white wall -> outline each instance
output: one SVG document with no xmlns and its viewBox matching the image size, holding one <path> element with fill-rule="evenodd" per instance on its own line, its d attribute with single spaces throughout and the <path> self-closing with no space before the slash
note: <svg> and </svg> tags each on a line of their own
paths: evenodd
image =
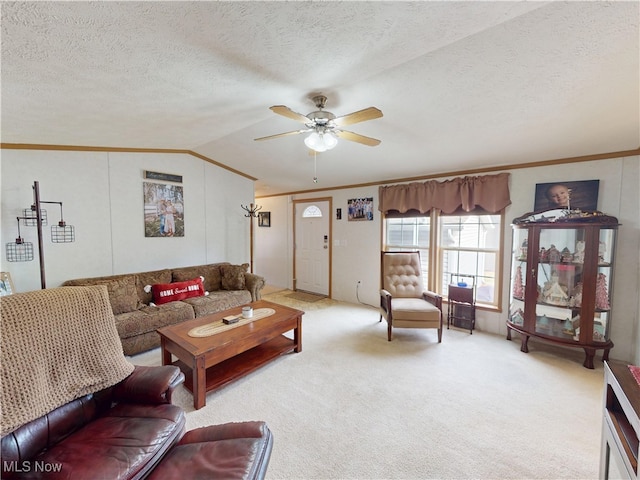
<svg viewBox="0 0 640 480">
<path fill-rule="evenodd" d="M 380 215 L 376 210 L 373 222 L 347 222 L 347 199 L 372 196 L 378 206 L 378 188 L 373 186 L 258 199 L 254 202 L 252 181 L 190 155 L 173 154 L 13 150 L 1 150 L 0 166 L 2 249 L 18 235 L 16 217 L 33 202 L 32 185 L 35 180 L 39 181 L 42 200 L 63 201 L 65 220 L 76 228 L 76 243 L 54 244 L 50 242 L 49 226 L 44 228 L 44 249 L 48 287 L 54 287 L 71 278 L 115 274 L 223 261 L 238 263 L 249 262 L 249 222 L 240 206 L 256 203 L 271 213 L 271 228 L 255 227 L 254 271 L 264 276 L 270 285 L 292 288 L 292 200 L 333 196 L 332 297 L 339 300 L 356 302 L 356 283 L 361 281 L 359 296 L 362 302 L 377 306 L 381 231 Z M 552 166 L 511 170 L 510 186 L 512 205 L 506 210 L 505 245 L 510 245 L 512 236 L 509 221 L 532 209 L 536 183 L 600 179 L 598 208 L 620 220 L 614 289 L 612 339 L 615 344 L 610 357 L 640 364 L 640 286 L 640 157 L 631 157 Z M 185 199 L 185 238 L 145 238 L 143 226 L 142 187 L 144 169 L 182 175 Z M 36 228 L 22 226 L 22 237 L 35 244 L 36 260 L 24 263 L 8 263 L 3 251 L 0 262 L 0 270 L 10 272 L 18 292 L 40 288 Z M 479 312 L 477 325 L 480 330 L 507 335 L 505 327 L 509 282 L 504 281 L 501 313 Z M 51 222 L 56 222 L 59 209 L 56 205 L 45 205 Z M 508 277 L 510 256 L 506 247 L 504 274 Z M 342 220 L 335 220 L 335 208 L 343 208 Z"/>
<path fill-rule="evenodd" d="M 254 272 L 265 277 L 270 286 L 285 288 L 290 288 L 292 281 L 292 264 L 293 258 L 290 254 L 293 250 L 291 245 L 293 236 L 290 197 L 286 196 L 281 196 L 261 199 L 257 199 L 255 203 L 263 208 L 259 211 L 270 212 L 270 219 L 271 227 L 257 227 L 257 219 L 254 224 Z"/>
<path fill-rule="evenodd" d="M 638 299 L 640 295 L 640 194 L 640 157 L 630 157 L 514 170 L 510 171 L 510 192 L 512 203 L 506 210 L 504 233 L 505 246 L 503 275 L 502 312 L 478 311 L 477 329 L 507 336 L 505 323 L 509 299 L 510 246 L 512 237 L 511 220 L 533 209 L 536 183 L 600 179 L 598 209 L 619 219 L 622 225 L 619 231 L 613 296 L 612 339 L 615 345 L 610 354 L 611 358 L 640 363 L 640 328 Z M 292 220 L 292 200 L 328 196 L 333 197 L 332 223 L 333 227 L 332 294 L 333 299 L 356 303 L 356 283 L 360 279 L 359 301 L 373 305 L 379 305 L 379 263 L 381 244 L 381 218 L 377 209 L 372 222 L 349 222 L 346 215 L 348 198 L 373 197 L 376 209 L 378 204 L 378 188 L 373 186 L 257 199 L 257 203 L 264 206 L 263 210 L 271 211 L 272 227 L 257 229 L 255 237 L 255 271 L 266 277 L 268 284 L 292 288 L 292 268 L 293 248 L 291 240 Z M 334 211 L 342 207 L 342 220 L 336 220 Z"/>
<path fill-rule="evenodd" d="M 63 202 L 65 222 L 75 227 L 76 242 L 67 244 L 55 244 L 50 242 L 50 225 L 59 221 L 59 206 L 43 204 L 48 213 L 49 223 L 43 230 L 47 287 L 59 286 L 66 279 L 134 272 L 223 261 L 249 263 L 249 223 L 239 205 L 253 203 L 253 181 L 187 154 L 130 153 L 59 151 L 10 150 L 3 149 L 1 161 L 1 234 L 3 251 L 6 243 L 15 241 L 17 234 L 17 216 L 33 203 L 32 187 L 35 180 L 39 182 L 41 200 Z M 185 237 L 145 238 L 144 233 L 143 198 L 144 170 L 183 175 L 185 214 Z M 2 253 L 1 270 L 10 272 L 17 292 L 40 288 L 40 278 L 36 228 L 23 226 L 21 221 L 21 236 L 34 244 L 35 258 L 32 262 L 7 262 L 5 252 Z"/>
</svg>

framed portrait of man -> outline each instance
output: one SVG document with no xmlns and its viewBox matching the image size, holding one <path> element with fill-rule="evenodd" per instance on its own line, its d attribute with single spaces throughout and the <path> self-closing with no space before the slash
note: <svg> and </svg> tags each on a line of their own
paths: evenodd
<svg viewBox="0 0 640 480">
<path fill-rule="evenodd" d="M 597 206 L 599 187 L 599 180 L 589 180 L 585 181 L 564 181 L 536 184 L 534 207 L 534 211 L 563 208 L 570 209 L 579 209 L 585 211 L 590 211 L 597 210 Z"/>
</svg>

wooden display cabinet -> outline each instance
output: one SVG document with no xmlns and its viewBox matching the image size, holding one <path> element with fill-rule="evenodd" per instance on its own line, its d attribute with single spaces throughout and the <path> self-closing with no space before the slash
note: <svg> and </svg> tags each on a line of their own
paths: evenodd
<svg viewBox="0 0 640 480">
<path fill-rule="evenodd" d="M 533 337 L 557 344 L 585 349 L 584 367 L 594 369 L 593 359 L 598 348 L 603 350 L 603 360 L 607 359 L 613 344 L 610 339 L 612 286 L 617 229 L 619 225 L 617 219 L 599 212 L 585 212 L 565 210 L 549 210 L 543 212 L 531 213 L 515 219 L 513 223 L 513 240 L 511 274 L 511 294 L 509 314 L 507 321 L 507 339 L 511 340 L 511 332 L 516 331 L 522 335 L 521 351 L 528 352 L 528 338 Z"/>
</svg>

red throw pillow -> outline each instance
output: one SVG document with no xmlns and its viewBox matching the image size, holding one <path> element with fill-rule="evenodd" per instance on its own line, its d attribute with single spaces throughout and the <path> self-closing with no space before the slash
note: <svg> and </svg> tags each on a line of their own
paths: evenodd
<svg viewBox="0 0 640 480">
<path fill-rule="evenodd" d="M 193 297 L 204 296 L 205 294 L 203 283 L 201 278 L 181 282 L 177 282 L 166 284 L 155 284 L 151 287 L 153 298 L 153 303 L 158 305 Z"/>
</svg>

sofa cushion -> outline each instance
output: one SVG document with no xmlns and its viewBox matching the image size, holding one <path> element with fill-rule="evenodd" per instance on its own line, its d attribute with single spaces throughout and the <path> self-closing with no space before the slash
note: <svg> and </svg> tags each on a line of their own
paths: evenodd
<svg viewBox="0 0 640 480">
<path fill-rule="evenodd" d="M 202 276 L 204 278 L 203 282 L 205 291 L 209 291 L 209 292 L 221 289 L 221 278 L 220 263 L 214 264 L 177 268 L 172 271 L 172 282 L 184 281 Z"/>
<path fill-rule="evenodd" d="M 110 280 L 97 280 L 94 284 L 101 285 L 106 285 L 107 287 L 109 298 L 114 315 L 130 312 L 136 310 L 140 304 L 136 288 L 135 276 L 131 275 L 121 277 Z"/>
<path fill-rule="evenodd" d="M 160 270 L 140 273 L 136 274 L 136 286 L 139 298 L 144 305 L 149 305 L 152 301 L 152 291 L 146 292 L 144 288 L 148 285 L 167 283 L 172 283 L 172 274 L 170 269 Z"/>
<path fill-rule="evenodd" d="M 151 405 L 120 404 L 108 411 L 107 415 L 96 419 L 35 458 L 41 465 L 58 465 L 61 470 L 58 478 L 84 478 L 107 479 L 142 478 L 183 435 L 185 428 L 185 414 L 181 408 L 172 404 Z M 33 478 L 39 476 L 33 468 Z"/>
<path fill-rule="evenodd" d="M 212 314 L 228 309 L 244 305 L 252 301 L 251 293 L 247 290 L 236 290 L 234 291 L 227 291 L 209 292 L 209 295 L 200 297 L 186 299 L 181 302 L 192 306 L 196 317 Z"/>
<path fill-rule="evenodd" d="M 176 282 L 165 284 L 156 284 L 151 286 L 153 301 L 156 305 L 160 305 L 189 298 L 203 296 L 205 295 L 203 283 L 201 278 L 195 278 L 186 281 Z"/>
<path fill-rule="evenodd" d="M 132 337 L 149 332 L 153 332 L 159 328 L 195 318 L 195 315 L 192 307 L 184 302 L 171 302 L 163 305 L 153 306 L 145 306 L 133 312 L 130 312 L 116 316 L 116 328 L 121 339 Z"/>
<path fill-rule="evenodd" d="M 62 285 L 67 286 L 106 285 L 108 290 L 109 298 L 114 315 L 132 311 L 141 306 L 141 304 L 136 287 L 136 279 L 135 275 L 127 274 L 107 276 L 100 277 L 76 279 L 65 281 Z"/>
<path fill-rule="evenodd" d="M 233 265 L 227 264 L 229 265 L 221 265 L 220 269 L 222 274 L 222 288 L 225 290 L 240 290 L 245 289 L 245 278 L 244 274 L 248 271 L 249 264 Z"/>
</svg>

